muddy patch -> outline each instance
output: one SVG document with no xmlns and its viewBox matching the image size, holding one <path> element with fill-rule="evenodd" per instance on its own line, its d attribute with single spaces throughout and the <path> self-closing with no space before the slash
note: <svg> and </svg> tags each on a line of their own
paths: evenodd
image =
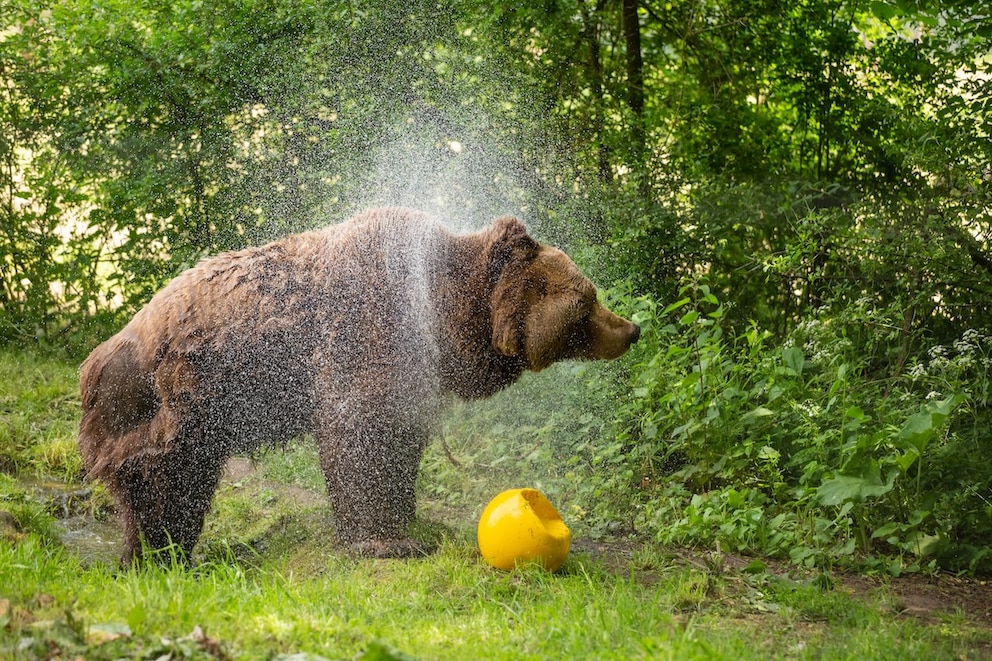
<svg viewBox="0 0 992 661">
<path fill-rule="evenodd" d="M 119 559 L 122 549 L 122 530 L 116 519 L 106 520 L 98 520 L 90 516 L 74 516 L 59 520 L 58 525 L 63 544 L 80 558 L 81 563 L 85 566 L 95 563 L 114 564 Z"/>
</svg>

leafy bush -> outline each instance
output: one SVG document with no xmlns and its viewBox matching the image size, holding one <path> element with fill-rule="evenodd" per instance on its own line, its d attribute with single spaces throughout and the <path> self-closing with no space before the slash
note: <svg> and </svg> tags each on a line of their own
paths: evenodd
<svg viewBox="0 0 992 661">
<path fill-rule="evenodd" d="M 988 549 L 982 541 L 992 529 L 988 500 L 990 472 L 981 458 L 980 428 L 988 386 L 988 337 L 971 330 L 950 348 L 933 347 L 901 377 L 876 379 L 863 352 L 884 330 L 886 313 L 863 301 L 835 312 L 825 308 L 803 320 L 780 346 L 770 342 L 771 334 L 754 325 L 736 337 L 726 337 L 722 327 L 724 308 L 706 284 L 686 285 L 679 300 L 662 310 L 650 299 L 628 300 L 629 312 L 645 329 L 629 364 L 633 397 L 618 409 L 616 439 L 597 450 L 592 482 L 611 493 L 632 495 L 642 509 L 636 523 L 664 542 L 715 544 L 738 551 L 788 556 L 807 565 L 878 553 L 903 558 L 892 567 L 916 567 L 935 558 L 947 567 L 976 569 L 987 565 Z M 848 336 L 853 327 L 866 336 L 853 343 Z"/>
</svg>

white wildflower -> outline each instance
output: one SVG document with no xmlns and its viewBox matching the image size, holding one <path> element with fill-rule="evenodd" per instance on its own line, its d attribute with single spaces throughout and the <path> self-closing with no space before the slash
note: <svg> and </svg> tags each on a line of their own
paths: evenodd
<svg viewBox="0 0 992 661">
<path fill-rule="evenodd" d="M 954 341 L 953 343 L 955 351 L 961 354 L 968 354 L 972 353 L 976 349 L 975 345 L 969 342 L 962 338 Z"/>
</svg>

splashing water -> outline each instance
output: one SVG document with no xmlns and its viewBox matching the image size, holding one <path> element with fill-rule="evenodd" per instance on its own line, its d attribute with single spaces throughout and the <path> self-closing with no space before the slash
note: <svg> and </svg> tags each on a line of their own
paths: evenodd
<svg viewBox="0 0 992 661">
<path fill-rule="evenodd" d="M 419 119 L 406 122 L 394 130 L 395 136 L 374 157 L 374 173 L 353 202 L 344 201 L 350 212 L 377 206 L 404 206 L 422 211 L 442 221 L 455 231 L 472 231 L 489 224 L 493 218 L 504 215 L 527 216 L 526 192 L 508 173 L 513 167 L 485 142 L 484 134 L 469 128 L 457 135 L 449 135 L 433 120 Z"/>
</svg>

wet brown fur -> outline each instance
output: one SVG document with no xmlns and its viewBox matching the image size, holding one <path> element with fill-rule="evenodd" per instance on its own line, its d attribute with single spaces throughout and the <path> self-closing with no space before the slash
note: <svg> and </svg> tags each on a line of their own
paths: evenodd
<svg viewBox="0 0 992 661">
<path fill-rule="evenodd" d="M 617 358 L 637 339 L 637 327 L 598 304 L 594 287 L 562 251 L 534 242 L 518 219 L 502 218 L 476 234 L 455 235 L 421 214 L 403 209 L 377 209 L 336 226 L 209 259 L 178 276 L 149 302 L 125 328 L 95 349 L 81 367 L 82 416 L 79 441 L 88 477 L 105 481 L 117 501 L 125 530 L 124 562 L 141 558 L 142 540 L 153 550 L 175 543 L 188 555 L 197 541 L 226 457 L 310 433 L 316 437 L 341 540 L 370 555 L 407 555 L 416 547 L 405 535 L 415 510 L 414 485 L 422 450 L 438 418 L 444 391 L 469 399 L 485 397 L 514 382 L 525 369 L 537 371 L 560 359 Z"/>
</svg>

